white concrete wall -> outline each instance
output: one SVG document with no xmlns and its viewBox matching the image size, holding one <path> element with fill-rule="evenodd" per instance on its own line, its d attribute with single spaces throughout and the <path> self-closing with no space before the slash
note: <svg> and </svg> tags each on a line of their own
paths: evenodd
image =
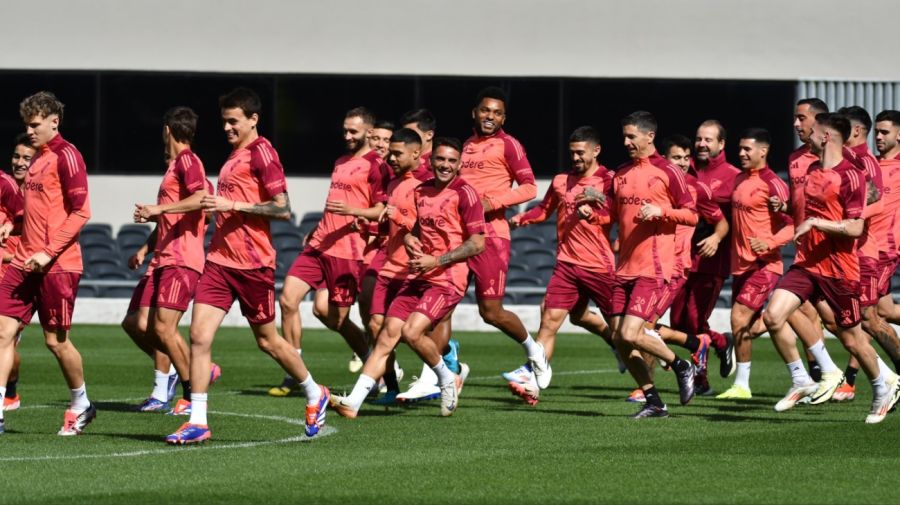
<svg viewBox="0 0 900 505">
<path fill-rule="evenodd" d="M 40 3 L 8 1 L 0 3 L 0 16 L 5 22 L 0 34 L 0 69 L 38 69 L 379 74 L 689 78 L 897 80 L 894 38 L 900 5 L 896 0 L 761 0 L 644 0 L 640 1 L 592 0 L 347 0 L 340 2 L 281 0 L 44 0 Z"/>
</svg>

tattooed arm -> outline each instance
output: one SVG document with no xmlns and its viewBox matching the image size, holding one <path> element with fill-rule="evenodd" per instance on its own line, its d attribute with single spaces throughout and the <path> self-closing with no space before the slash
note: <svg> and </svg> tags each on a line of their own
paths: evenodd
<svg viewBox="0 0 900 505">
<path fill-rule="evenodd" d="M 409 263 L 411 271 L 418 272 L 424 272 L 436 268 L 446 266 L 452 263 L 463 261 L 482 252 L 485 248 L 484 237 L 482 234 L 473 234 L 464 242 L 456 248 L 438 257 L 424 254 L 420 254 L 413 257 Z"/>
<path fill-rule="evenodd" d="M 218 212 L 239 212 L 266 217 L 269 219 L 277 219 L 286 220 L 290 219 L 291 210 L 289 196 L 285 191 L 274 196 L 272 200 L 255 204 L 247 202 L 232 201 L 217 195 L 205 195 L 202 201 L 204 210 Z"/>
</svg>

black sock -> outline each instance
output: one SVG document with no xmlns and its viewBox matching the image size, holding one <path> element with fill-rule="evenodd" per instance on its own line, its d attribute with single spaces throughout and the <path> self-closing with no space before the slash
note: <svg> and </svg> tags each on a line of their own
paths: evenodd
<svg viewBox="0 0 900 505">
<path fill-rule="evenodd" d="M 859 369 L 848 365 L 845 370 L 845 380 L 848 385 L 853 386 L 855 385 L 856 376 L 857 376 Z"/>
<path fill-rule="evenodd" d="M 645 400 L 647 404 L 654 405 L 661 408 L 665 406 L 662 401 L 655 387 L 651 386 L 650 388 L 643 391 L 644 392 Z"/>
<path fill-rule="evenodd" d="M 895 371 L 900 370 L 900 359 L 893 359 L 892 362 L 894 366 L 895 370 Z"/>
<path fill-rule="evenodd" d="M 181 380 L 181 383 L 183 391 L 183 398 L 187 401 L 191 401 L 191 387 L 190 380 Z"/>
<path fill-rule="evenodd" d="M 392 391 L 398 393 L 400 392 L 400 389 L 396 374 L 394 369 L 392 368 L 385 373 L 383 377 L 385 385 L 388 391 Z"/>
<path fill-rule="evenodd" d="M 686 349 L 689 350 L 692 354 L 697 352 L 700 346 L 700 342 L 696 335 L 691 334 L 687 334 L 686 343 L 682 346 Z"/>
<path fill-rule="evenodd" d="M 821 381 L 822 377 L 822 373 L 821 368 L 818 363 L 814 360 L 808 360 L 809 370 L 809 374 L 814 381 L 817 382 Z"/>
<path fill-rule="evenodd" d="M 17 394 L 17 386 L 18 378 L 8 381 L 6 395 L 7 398 L 14 398 Z"/>
<path fill-rule="evenodd" d="M 690 365 L 687 361 L 681 359 L 676 356 L 675 360 L 670 364 L 673 369 L 677 372 L 682 372 L 688 369 Z"/>
</svg>

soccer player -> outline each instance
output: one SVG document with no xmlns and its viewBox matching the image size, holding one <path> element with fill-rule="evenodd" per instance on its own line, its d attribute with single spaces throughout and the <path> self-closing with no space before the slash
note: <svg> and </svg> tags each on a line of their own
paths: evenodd
<svg viewBox="0 0 900 505">
<path fill-rule="evenodd" d="M 275 253 L 269 229 L 269 219 L 290 219 L 290 207 L 283 168 L 274 147 L 256 130 L 262 106 L 258 95 L 248 88 L 237 88 L 219 98 L 225 136 L 233 150 L 219 174 L 216 195 L 205 195 L 201 202 L 204 210 L 216 213 L 216 226 L 202 274 L 197 285 L 191 323 L 191 418 L 165 440 L 172 444 L 192 444 L 211 439 L 211 432 L 207 420 L 212 345 L 216 332 L 236 298 L 261 350 L 267 353 L 304 388 L 307 399 L 305 424 L 307 436 L 315 436 L 324 424 L 329 392 L 327 388 L 316 384 L 299 354 L 278 334 L 274 321 L 275 316 L 274 281 Z"/>
<path fill-rule="evenodd" d="M 896 211 L 896 196 L 888 203 L 891 186 L 884 187 L 886 177 L 881 166 L 868 149 L 867 139 L 872 127 L 871 117 L 866 110 L 858 106 L 842 107 L 838 112 L 850 120 L 851 135 L 846 144 L 858 163 L 866 169 L 868 179 L 872 180 L 879 195 L 878 201 L 866 207 L 863 216 L 866 220 L 865 232 L 858 242 L 858 249 L 860 265 L 860 303 L 862 310 L 862 329 L 876 340 L 892 360 L 895 370 L 900 369 L 900 342 L 892 326 L 878 314 L 877 306 L 880 300 L 888 292 L 884 289 L 885 279 L 888 283 L 894 271 L 892 258 L 896 255 L 896 243 L 892 237 L 892 229 Z M 855 395 L 855 380 L 859 367 L 858 363 L 851 358 L 843 375 L 844 382 L 838 388 L 841 392 L 837 400 L 847 400 L 850 395 Z"/>
<path fill-rule="evenodd" d="M 673 301 L 670 314 L 670 322 L 672 327 L 690 334 L 708 334 L 720 360 L 720 376 L 725 377 L 734 372 L 734 360 L 733 343 L 725 336 L 711 329 L 708 322 L 730 268 L 730 245 L 725 236 L 702 224 L 695 231 L 691 270 L 683 287 Z M 708 186 L 726 218 L 725 223 L 730 222 L 730 205 L 735 179 L 741 171 L 727 162 L 725 157 L 726 131 L 723 125 L 714 118 L 703 122 L 697 129 L 694 146 L 694 164 L 698 180 Z"/>
<path fill-rule="evenodd" d="M 367 137 L 367 143 L 370 149 L 376 152 L 382 159 L 386 159 L 391 136 L 396 128 L 393 122 L 385 120 L 376 120 Z"/>
<path fill-rule="evenodd" d="M 806 372 L 798 356 L 793 335 L 785 326 L 789 314 L 797 310 L 803 302 L 813 297 L 823 297 L 836 316 L 837 336 L 848 352 L 856 358 L 872 382 L 874 397 L 867 423 L 880 423 L 900 397 L 898 378 L 881 360 L 870 344 L 860 325 L 861 315 L 859 303 L 859 262 L 856 250 L 856 239 L 864 233 L 863 210 L 865 206 L 867 189 L 864 173 L 843 157 L 843 144 L 850 135 L 850 122 L 839 114 L 819 113 L 813 125 L 809 147 L 821 160 L 812 164 L 804 188 L 804 221 L 796 226 L 794 241 L 798 243 L 799 261 L 795 262 L 778 283 L 764 316 L 765 323 L 777 349 L 787 364 L 792 380 L 792 385 L 786 396 L 774 406 L 777 412 L 792 408 L 799 399 L 813 394 L 820 388 Z"/>
<path fill-rule="evenodd" d="M 696 225 L 698 217 L 682 171 L 669 163 L 657 153 L 654 144 L 657 128 L 656 118 L 648 112 L 638 110 L 622 119 L 624 144 L 631 160 L 618 169 L 614 178 L 615 204 L 611 207 L 618 223 L 620 247 L 616 278 L 612 293 L 611 323 L 619 351 L 639 387 L 644 391 L 646 403 L 633 418 L 666 417 L 668 412 L 650 378 L 646 363 L 634 350 L 646 352 L 670 364 L 675 371 L 682 404 L 686 404 L 693 398 L 695 368 L 692 363 L 680 358 L 659 339 L 645 332 L 645 325 L 653 318 L 658 300 L 662 297 L 665 284 L 673 277 L 674 256 L 657 252 L 674 249 L 676 224 Z"/>
<path fill-rule="evenodd" d="M 749 383 L 753 340 L 767 331 L 761 317 L 762 309 L 783 273 L 783 265 L 780 247 L 792 240 L 794 232 L 793 221 L 788 215 L 769 209 L 769 198 L 775 196 L 782 200 L 788 200 L 789 187 L 768 167 L 767 157 L 771 144 L 770 134 L 762 128 L 751 128 L 741 134 L 739 148 L 739 157 L 743 173 L 736 178 L 732 202 L 731 271 L 733 275 L 731 323 L 736 355 L 736 373 L 733 385 L 715 398 L 722 399 L 751 399 L 752 395 Z"/>
<path fill-rule="evenodd" d="M 536 379 L 521 383 L 509 381 L 510 390 L 531 405 L 538 403 L 540 389 L 548 388 L 552 375 L 550 364 L 553 354 L 557 332 L 569 314 L 583 298 L 591 298 L 606 318 L 611 312 L 610 299 L 615 277 L 615 259 L 608 237 L 611 219 L 607 208 L 614 199 L 611 174 L 597 159 L 601 151 L 600 135 L 593 127 L 583 126 L 574 130 L 569 139 L 569 151 L 573 169 L 555 176 L 540 205 L 510 218 L 511 227 L 525 226 L 545 221 L 557 211 L 557 262 L 549 282 L 541 313 L 541 325 L 535 342 L 542 350 L 541 359 L 529 358 L 530 368 L 543 372 Z M 586 192 L 599 197 L 599 202 L 580 203 L 579 196 Z"/>
<path fill-rule="evenodd" d="M 475 293 L 480 315 L 485 322 L 497 328 L 523 346 L 527 359 L 539 358 L 542 351 L 528 332 L 517 315 L 502 307 L 510 255 L 510 241 L 509 226 L 505 217 L 505 209 L 533 199 L 536 195 L 536 187 L 533 173 L 524 149 L 518 141 L 503 131 L 507 116 L 507 96 L 500 88 L 487 87 L 478 94 L 472 113 L 475 133 L 464 143 L 460 174 L 477 191 L 484 209 L 486 226 L 485 251 L 469 260 L 469 266 L 475 278 Z M 524 382 L 531 372 L 524 366 L 502 375 L 507 381 Z"/>
<path fill-rule="evenodd" d="M 77 238 L 80 231 L 90 217 L 86 169 L 80 152 L 58 132 L 65 106 L 51 92 L 42 91 L 24 99 L 20 105 L 20 112 L 32 145 L 40 152 L 33 160 L 25 180 L 22 233 L 15 256 L 0 282 L 0 397 L 5 397 L 15 354 L 14 343 L 21 323 L 27 324 L 37 309 L 44 333 L 46 345 L 57 359 L 71 394 L 71 401 L 58 434 L 64 436 L 79 435 L 97 415 L 97 409 L 88 399 L 81 356 L 69 337 L 72 312 L 82 269 L 81 253 Z M 4 226 L 0 231 L 0 239 L 6 239 L 12 227 Z M 0 412 L 0 433 L 3 429 L 2 410 Z"/>
<path fill-rule="evenodd" d="M 375 384 L 375 378 L 384 371 L 388 355 L 401 338 L 431 367 L 439 379 L 441 391 L 441 415 L 450 417 L 457 409 L 461 378 L 447 367 L 441 356 L 439 343 L 426 336 L 426 331 L 449 314 L 465 294 L 468 272 L 466 260 L 484 250 L 484 213 L 475 189 L 459 177 L 461 145 L 457 139 L 437 138 L 434 143 L 432 158 L 434 177 L 414 189 L 416 223 L 412 233 L 404 233 L 402 237 L 409 256 L 408 266 L 411 274 L 398 289 L 385 315 L 385 320 L 375 350 L 365 365 L 357 383 L 348 397 L 334 396 L 331 407 L 346 417 L 354 417 L 365 397 Z M 391 235 L 391 247 L 400 247 L 395 242 L 397 235 Z"/>
<path fill-rule="evenodd" d="M 384 207 L 383 161 L 376 151 L 370 150 L 366 139 L 374 124 L 374 115 L 363 106 L 348 110 L 343 121 L 343 136 L 348 153 L 336 159 L 323 218 L 311 235 L 305 248 L 298 256 L 287 273 L 279 300 L 282 313 L 282 327 L 286 338 L 295 344 L 296 352 L 300 352 L 300 338 L 302 329 L 299 310 L 300 302 L 312 288 L 325 287 L 328 291 L 328 306 L 325 323 L 329 329 L 339 332 L 357 356 L 364 361 L 370 350 L 364 333 L 349 317 L 350 308 L 356 300 L 359 291 L 361 266 L 366 242 L 359 231 L 357 218 L 363 217 L 370 221 L 376 221 Z M 290 378 L 286 377 L 281 387 L 290 384 Z"/>
<path fill-rule="evenodd" d="M 178 331 L 178 325 L 192 298 L 204 265 L 204 240 L 206 225 L 201 203 L 207 192 L 207 180 L 202 162 L 191 149 L 199 117 L 188 107 L 173 107 L 164 114 L 163 138 L 170 163 L 159 189 L 157 204 L 137 203 L 133 215 L 135 222 L 157 221 L 154 255 L 151 264 L 152 272 L 143 289 L 150 302 L 146 334 L 169 358 L 180 379 L 183 394 L 169 414 L 176 415 L 189 415 L 191 393 L 189 349 Z M 151 395 L 140 410 L 161 410 L 165 407 L 160 400 Z M 211 381 L 215 381 L 221 373 L 217 365 L 211 364 Z"/>
<path fill-rule="evenodd" d="M 792 152 L 789 158 L 789 186 L 791 190 L 789 202 L 773 196 L 769 199 L 772 209 L 790 213 L 796 226 L 804 221 L 804 188 L 808 175 L 808 167 L 819 159 L 811 151 L 809 145 L 815 117 L 818 113 L 828 112 L 828 105 L 818 98 L 805 98 L 798 101 L 796 106 L 793 125 L 799 139 L 804 145 Z M 815 307 L 810 303 L 804 302 L 799 311 L 789 315 L 788 323 L 801 339 L 807 349 L 807 357 L 810 369 L 810 376 L 818 382 L 822 377 L 821 368 L 812 352 L 814 347 L 821 352 L 826 352 L 823 342 L 824 337 L 821 320 Z M 802 253 L 796 252 L 794 262 L 802 260 Z"/>
<path fill-rule="evenodd" d="M 11 162 L 11 174 L 0 173 L 0 211 L 5 222 L 21 227 L 22 215 L 22 201 L 24 193 L 24 183 L 27 172 L 32 160 L 38 152 L 31 144 L 30 137 L 25 133 L 17 135 Z M 3 400 L 2 409 L 6 411 L 16 410 L 20 407 L 21 399 L 17 392 L 20 362 L 20 356 L 16 348 L 14 355 L 14 362 L 7 385 L 7 392 Z M 9 263 L 13 260 L 19 241 L 19 235 L 9 235 L 2 247 L 2 262 L 0 262 L 0 272 L 4 271 Z M 16 338 L 16 347 L 21 337 L 21 328 Z"/>
<path fill-rule="evenodd" d="M 420 163 L 414 172 L 414 177 L 423 182 L 433 178 L 431 163 L 432 144 L 436 133 L 437 122 L 435 116 L 427 109 L 421 108 L 408 111 L 401 116 L 400 121 L 404 128 L 409 128 L 419 134 L 422 144 L 420 151 Z M 397 401 L 408 403 L 413 403 L 425 400 L 436 399 L 440 397 L 440 389 L 437 376 L 427 364 L 423 364 L 422 369 L 417 379 L 411 383 L 407 391 L 397 395 Z M 451 323 L 449 315 L 431 330 L 430 335 L 438 342 L 448 342 L 444 349 L 443 356 L 446 364 L 453 372 L 459 374 L 464 382 L 469 372 L 468 365 L 459 361 L 459 342 L 451 337 Z"/>
</svg>

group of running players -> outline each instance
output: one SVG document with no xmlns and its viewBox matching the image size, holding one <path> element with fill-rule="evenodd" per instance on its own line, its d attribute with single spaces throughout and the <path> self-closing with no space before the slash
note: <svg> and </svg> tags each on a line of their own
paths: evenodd
<svg viewBox="0 0 900 505">
<path fill-rule="evenodd" d="M 900 342 L 890 323 L 900 321 L 889 284 L 900 259 L 896 237 L 900 229 L 900 111 L 886 110 L 873 120 L 862 107 L 848 107 L 831 114 L 821 99 L 803 99 L 796 105 L 794 125 L 803 146 L 790 155 L 788 186 L 767 165 L 771 136 L 764 128 L 748 128 L 739 137 L 740 170 L 725 161 L 726 130 L 716 119 L 702 122 L 693 141 L 677 134 L 656 145 L 657 120 L 648 112 L 636 111 L 620 121 L 629 161 L 612 172 L 598 162 L 602 140 L 594 127 L 580 126 L 568 137 L 571 169 L 554 177 L 541 203 L 507 219 L 507 210 L 537 197 L 535 178 L 521 143 L 504 131 L 508 101 L 501 88 L 482 89 L 473 105 L 474 134 L 466 141 L 436 136 L 436 118 L 424 108 L 407 112 L 396 127 L 360 106 L 347 112 L 342 126 L 347 153 L 336 160 L 322 217 L 286 275 L 279 299 L 283 337 L 275 327 L 275 254 L 268 221 L 292 216 L 284 172 L 275 148 L 256 130 L 262 107 L 257 93 L 241 87 L 219 98 L 225 137 L 233 149 L 212 188 L 199 157 L 191 151 L 198 116 L 186 106 L 169 109 L 162 121 L 168 166 L 155 204 L 135 203 L 133 221 L 157 223 L 147 242 L 129 261 L 134 269 L 154 254 L 134 293 L 122 327 L 155 364 L 155 389 L 139 409 L 191 417 L 164 440 L 172 444 L 198 443 L 212 438 L 207 413 L 209 387 L 222 372 L 211 360 L 212 340 L 235 299 L 259 344 L 285 371 L 286 378 L 268 394 L 284 397 L 301 388 L 306 396 L 306 435 L 315 436 L 324 425 L 327 408 L 354 419 L 366 399 L 384 390 L 374 402 L 383 405 L 439 398 L 443 417 L 454 414 L 469 367 L 459 360 L 459 343 L 451 337 L 450 318 L 472 278 L 480 317 L 522 345 L 526 363 L 503 376 L 512 392 L 534 406 L 551 381 L 555 337 L 566 318 L 604 339 L 638 386 L 628 399 L 642 404 L 634 419 L 669 416 L 652 378 L 656 362 L 675 373 L 681 405 L 711 391 L 706 375 L 709 353 L 717 353 L 722 378 L 736 373 L 734 384 L 717 398 L 748 399 L 752 340 L 768 331 L 791 376 L 791 388 L 774 410 L 854 398 L 856 373 L 861 367 L 872 382 L 874 397 L 866 423 L 881 422 L 900 397 L 899 377 L 881 360 L 869 341 L 874 337 L 897 367 L 900 363 Z M 19 109 L 27 131 L 16 140 L 12 174 L 0 177 L 0 236 L 8 252 L 0 288 L 0 393 L 7 411 L 19 406 L 17 337 L 37 309 L 48 348 L 55 354 L 72 394 L 59 435 L 79 435 L 98 413 L 87 397 L 80 355 L 69 338 L 72 310 L 83 265 L 77 235 L 90 216 L 85 165 L 78 150 L 58 133 L 64 105 L 51 93 L 41 92 L 24 99 Z M 557 262 L 546 291 L 536 338 L 503 303 L 511 252 L 511 230 L 547 220 L 557 212 Z M 302 358 L 300 301 L 313 291 L 315 315 L 344 338 L 363 365 L 350 395 L 338 396 L 314 381 Z M 394 351 L 401 339 L 424 361 L 422 375 L 402 394 Z M 724 281 L 733 274 L 731 334 L 712 331 L 708 322 Z M 852 357 L 844 372 L 839 369 L 824 346 L 822 324 L 836 335 Z M 189 347 L 177 326 L 193 299 Z M 785 273 L 780 247 L 796 243 L 794 263 Z M 216 221 L 207 253 L 203 245 L 208 217 Z M 357 300 L 364 324 L 362 329 L 348 317 Z M 868 151 L 867 139 L 874 126 L 878 159 Z M 809 372 L 796 348 L 797 335 L 805 346 Z M 179 382 L 184 395 L 172 406 Z M 668 311 L 669 325 L 657 322 Z M 686 349 L 680 357 L 670 346 Z"/>
</svg>

